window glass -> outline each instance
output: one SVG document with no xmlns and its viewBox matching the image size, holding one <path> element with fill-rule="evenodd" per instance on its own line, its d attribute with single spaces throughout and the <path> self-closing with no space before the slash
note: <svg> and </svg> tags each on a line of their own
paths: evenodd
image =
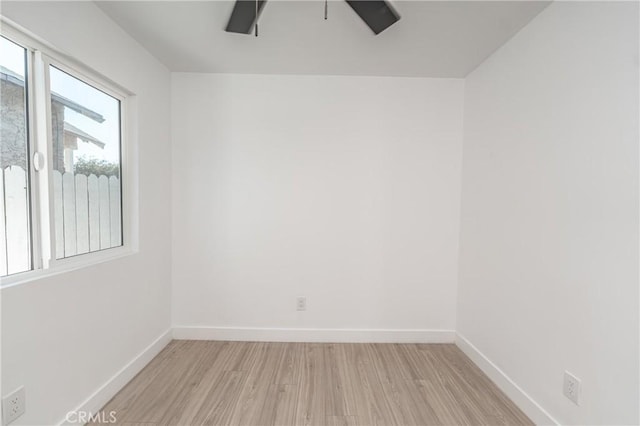
<svg viewBox="0 0 640 426">
<path fill-rule="evenodd" d="M 30 221 L 29 146 L 28 128 L 27 65 L 27 50 L 4 37 L 0 37 L 0 101 L 1 107 L 0 124 L 0 200 L 2 204 L 0 211 L 0 275 L 4 276 L 32 269 Z"/>
<path fill-rule="evenodd" d="M 50 78 L 52 139 L 51 143 L 54 217 L 56 248 L 55 252 L 58 259 L 114 247 L 122 245 L 121 181 L 120 118 L 120 101 L 54 66 L 50 66 Z"/>
</svg>

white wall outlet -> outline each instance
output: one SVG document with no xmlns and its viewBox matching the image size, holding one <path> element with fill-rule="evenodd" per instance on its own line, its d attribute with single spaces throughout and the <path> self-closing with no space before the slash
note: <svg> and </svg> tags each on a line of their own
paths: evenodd
<svg viewBox="0 0 640 426">
<path fill-rule="evenodd" d="M 581 381 L 576 377 L 569 372 L 565 371 L 564 375 L 563 388 L 563 393 L 568 399 L 572 401 L 577 405 L 579 405 L 579 401 L 581 389 Z"/>
<path fill-rule="evenodd" d="M 296 302 L 296 307 L 297 311 L 306 311 L 307 304 L 306 297 L 297 297 Z"/>
<path fill-rule="evenodd" d="M 23 386 L 22 386 L 2 399 L 2 412 L 3 424 L 7 425 L 12 422 L 23 414 L 24 414 L 26 409 L 25 390 Z"/>
</svg>

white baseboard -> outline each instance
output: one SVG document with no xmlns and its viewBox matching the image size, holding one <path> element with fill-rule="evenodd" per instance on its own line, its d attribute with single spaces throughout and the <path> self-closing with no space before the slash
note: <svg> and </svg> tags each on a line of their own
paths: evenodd
<svg viewBox="0 0 640 426">
<path fill-rule="evenodd" d="M 559 423 L 497 366 L 491 361 L 468 340 L 457 332 L 455 340 L 456 345 L 523 411 L 536 425 L 559 425 Z"/>
<path fill-rule="evenodd" d="M 455 343 L 455 330 L 401 329 L 323 329 L 301 328 L 256 328 L 181 326 L 175 326 L 173 330 L 173 338 L 180 340 L 209 340 L 242 341 L 300 342 L 353 343 Z"/>
<path fill-rule="evenodd" d="M 82 413 L 98 413 L 111 398 L 119 391 L 155 357 L 172 339 L 172 331 L 169 329 L 161 335 L 138 355 L 113 376 L 82 403 L 76 409 L 69 412 Z M 59 422 L 59 425 L 74 425 L 83 424 L 86 422 L 76 422 L 77 415 L 72 415 Z"/>
</svg>

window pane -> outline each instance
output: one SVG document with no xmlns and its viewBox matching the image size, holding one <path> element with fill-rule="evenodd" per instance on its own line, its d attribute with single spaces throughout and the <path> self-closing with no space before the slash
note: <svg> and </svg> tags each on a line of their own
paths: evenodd
<svg viewBox="0 0 640 426">
<path fill-rule="evenodd" d="M 30 219 L 29 209 L 30 204 L 28 128 L 27 105 L 26 60 L 27 54 L 26 49 L 0 36 L 0 102 L 1 106 L 0 123 L 0 160 L 1 164 L 0 177 L 0 198 L 2 205 L 0 212 L 0 276 L 27 271 L 32 268 L 31 254 Z"/>
<path fill-rule="evenodd" d="M 120 145 L 120 101 L 113 97 L 52 66 L 50 72 L 53 172 L 53 196 L 56 243 L 56 258 L 63 258 L 122 245 Z"/>
</svg>

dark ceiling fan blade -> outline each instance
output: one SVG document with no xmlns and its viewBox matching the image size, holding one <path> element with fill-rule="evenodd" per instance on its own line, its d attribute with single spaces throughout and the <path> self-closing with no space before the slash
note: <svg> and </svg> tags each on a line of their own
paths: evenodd
<svg viewBox="0 0 640 426">
<path fill-rule="evenodd" d="M 372 30 L 376 34 L 378 34 L 386 29 L 400 19 L 399 15 L 388 2 L 381 0 L 376 0 L 372 1 L 366 0 L 345 0 L 349 5 Z"/>
<path fill-rule="evenodd" d="M 267 0 L 258 0 L 258 13 L 256 16 L 256 0 L 236 0 L 233 10 L 225 31 L 229 32 L 246 34 L 250 34 L 255 23 Z"/>
</svg>

